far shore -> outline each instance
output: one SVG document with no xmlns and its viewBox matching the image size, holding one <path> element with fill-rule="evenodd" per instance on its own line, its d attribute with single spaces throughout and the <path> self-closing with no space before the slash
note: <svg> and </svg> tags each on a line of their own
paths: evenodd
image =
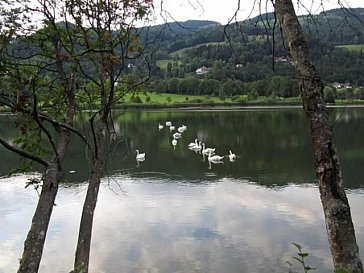
<svg viewBox="0 0 364 273">
<path fill-rule="evenodd" d="M 177 104 L 173 105 L 173 104 L 168 105 L 164 104 L 131 104 L 119 105 L 112 110 L 116 111 L 123 110 L 139 111 L 143 110 L 148 111 L 206 111 L 214 110 L 219 111 L 231 111 L 248 110 L 252 110 L 279 109 L 298 109 L 304 107 L 300 104 L 284 104 L 262 105 L 261 104 L 255 105 L 234 105 L 216 104 L 208 105 L 201 103 L 202 104 L 185 105 Z M 364 101 L 363 104 L 327 104 L 326 107 L 329 108 L 364 108 Z M 0 115 L 7 115 L 12 114 L 16 115 L 16 113 L 13 113 L 4 107 L 0 109 Z M 95 110 L 85 110 L 93 112 Z"/>
</svg>

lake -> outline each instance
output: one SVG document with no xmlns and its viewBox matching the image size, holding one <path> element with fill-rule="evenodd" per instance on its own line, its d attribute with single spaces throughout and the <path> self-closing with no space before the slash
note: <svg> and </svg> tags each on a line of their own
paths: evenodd
<svg viewBox="0 0 364 273">
<path fill-rule="evenodd" d="M 183 272 L 214 273 L 261 272 L 288 272 L 287 260 L 301 273 L 292 257 L 297 255 L 297 250 L 291 242 L 299 243 L 309 255 L 307 263 L 319 272 L 332 272 L 333 270 L 318 189 L 314 174 L 310 136 L 302 108 L 262 109 L 248 108 L 239 110 L 149 111 L 135 111 L 115 114 L 113 126 L 116 132 L 116 143 L 109 152 L 110 156 L 101 188 L 95 215 L 91 254 L 90 273 L 144 272 L 159 273 Z M 73 138 L 65 165 L 66 179 L 60 188 L 47 237 L 43 258 L 39 272 L 68 272 L 72 269 L 81 211 L 84 197 L 86 193 L 88 170 L 84 146 L 79 139 Z M 28 178 L 38 176 L 36 172 L 8 177 L 4 176 L 18 165 L 20 159 L 0 146 L 1 161 L 0 175 L 0 273 L 15 272 L 21 255 L 24 242 L 38 198 L 36 190 L 24 187 Z M 364 108 L 330 108 L 330 117 L 334 124 L 335 135 L 358 241 L 363 260 L 364 242 L 364 217 L 361 210 L 364 199 Z M 216 154 L 225 156 L 220 164 L 209 163 L 208 157 L 186 148 L 196 138 L 215 149 Z M 0 115 L 0 135 L 9 140 L 16 138 L 15 116 Z M 172 146 L 172 132 L 164 124 L 169 120 L 177 128 L 182 125 L 188 126 L 176 146 Z M 145 161 L 136 161 L 136 149 L 146 153 Z M 229 149 L 238 156 L 234 162 L 228 160 Z M 164 129 L 158 129 L 158 123 L 164 125 Z"/>
</svg>

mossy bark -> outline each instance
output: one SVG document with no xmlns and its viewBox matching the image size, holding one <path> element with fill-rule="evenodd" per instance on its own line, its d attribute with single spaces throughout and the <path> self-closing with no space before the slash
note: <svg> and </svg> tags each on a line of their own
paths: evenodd
<svg viewBox="0 0 364 273">
<path fill-rule="evenodd" d="M 70 133 L 68 130 L 62 129 L 57 142 L 57 149 L 58 155 L 53 157 L 46 171 L 44 178 L 41 192 L 35 212 L 32 221 L 31 227 L 25 240 L 23 253 L 17 273 L 34 273 L 38 272 L 40 262 L 42 255 L 47 232 L 56 197 L 58 190 L 59 181 L 60 181 L 63 175 L 61 168 L 68 142 L 69 142 Z"/>
<path fill-rule="evenodd" d="M 359 253 L 359 249 L 357 244 L 349 205 L 344 188 L 342 174 L 337 152 L 335 146 L 333 130 L 329 120 L 324 98 L 322 81 L 319 75 L 309 57 L 309 52 L 302 29 L 297 18 L 291 0 L 275 0 L 275 10 L 283 30 L 296 71 L 299 82 L 302 101 L 306 117 L 309 123 L 310 127 L 314 153 L 314 161 L 321 199 L 326 222 L 327 232 L 335 269 L 344 269 L 349 272 L 362 273 L 363 269 Z"/>
<path fill-rule="evenodd" d="M 78 272 L 87 273 L 89 266 L 89 260 L 91 243 L 93 222 L 94 214 L 96 207 L 98 194 L 101 181 L 104 172 L 106 156 L 109 145 L 109 134 L 107 128 L 107 120 L 102 120 L 97 124 L 95 133 L 98 153 L 93 158 L 91 162 L 91 170 L 88 187 L 82 213 L 79 231 L 78 241 L 75 255 L 74 270 L 73 272 Z"/>
</svg>

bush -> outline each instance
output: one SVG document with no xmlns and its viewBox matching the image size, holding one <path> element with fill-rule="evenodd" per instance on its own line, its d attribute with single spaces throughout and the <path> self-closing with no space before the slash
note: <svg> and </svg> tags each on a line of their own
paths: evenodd
<svg viewBox="0 0 364 273">
<path fill-rule="evenodd" d="M 247 98 L 249 100 L 256 100 L 258 97 L 258 93 L 256 91 L 252 91 L 248 93 Z"/>
<path fill-rule="evenodd" d="M 324 99 L 326 103 L 335 103 L 335 92 L 334 88 L 330 87 L 331 86 L 326 86 L 323 91 L 324 93 Z"/>
<path fill-rule="evenodd" d="M 236 101 L 240 99 L 241 98 L 240 95 L 236 95 L 231 98 L 232 101 Z"/>
<path fill-rule="evenodd" d="M 139 96 L 138 95 L 136 96 L 131 97 L 130 102 L 135 103 L 143 103 Z"/>
<path fill-rule="evenodd" d="M 237 99 L 236 102 L 241 105 L 246 105 L 247 103 L 247 99 L 243 97 L 241 97 Z"/>
</svg>

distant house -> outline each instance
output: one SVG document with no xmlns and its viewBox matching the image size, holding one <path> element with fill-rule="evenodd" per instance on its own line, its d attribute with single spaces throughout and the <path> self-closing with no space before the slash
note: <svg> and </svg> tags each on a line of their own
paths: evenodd
<svg viewBox="0 0 364 273">
<path fill-rule="evenodd" d="M 210 68 L 203 66 L 201 67 L 196 70 L 196 74 L 201 75 L 206 74 L 210 72 Z"/>
<path fill-rule="evenodd" d="M 289 62 L 290 61 L 289 58 L 285 57 L 276 57 L 275 60 L 275 62 Z"/>
<path fill-rule="evenodd" d="M 336 89 L 352 89 L 352 87 L 350 83 L 344 83 L 334 82 L 333 85 Z"/>
</svg>

